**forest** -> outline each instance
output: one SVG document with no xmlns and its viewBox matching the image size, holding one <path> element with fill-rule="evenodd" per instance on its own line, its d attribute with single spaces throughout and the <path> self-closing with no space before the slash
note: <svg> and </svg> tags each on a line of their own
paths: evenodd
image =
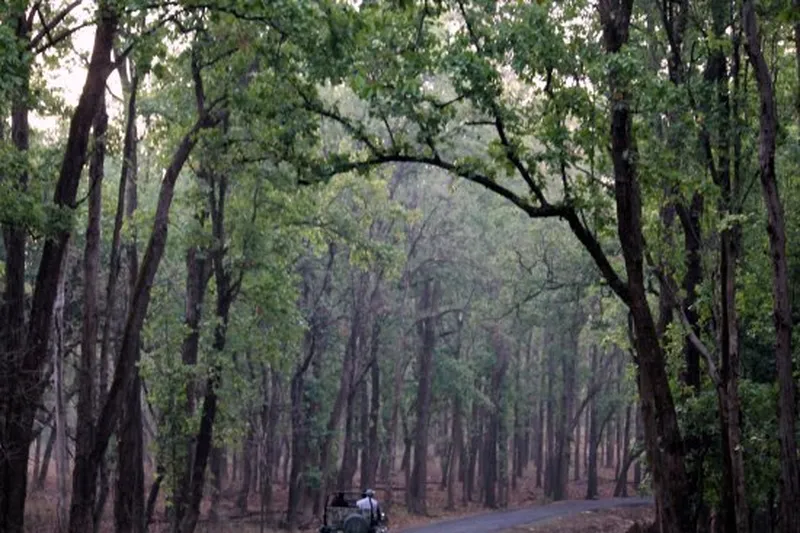
<svg viewBox="0 0 800 533">
<path fill-rule="evenodd" d="M 373 489 L 391 516 L 418 520 L 559 501 L 641 495 L 654 499 L 654 530 L 663 533 L 800 533 L 799 351 L 793 327 L 800 313 L 800 0 L 6 0 L 0 11 L 0 532 L 114 533 L 315 530 L 331 491 Z"/>
</svg>

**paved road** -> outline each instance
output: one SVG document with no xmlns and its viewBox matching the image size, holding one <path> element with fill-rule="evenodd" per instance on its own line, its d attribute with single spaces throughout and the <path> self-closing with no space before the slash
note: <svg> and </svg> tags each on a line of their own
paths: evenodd
<svg viewBox="0 0 800 533">
<path fill-rule="evenodd" d="M 402 533 L 488 533 L 508 528 L 539 522 L 592 510 L 623 507 L 634 507 L 652 504 L 652 499 L 630 498 L 613 498 L 592 501 L 582 500 L 565 501 L 553 504 L 510 511 L 499 511 L 465 518 L 443 521 L 423 526 L 419 526 L 402 530 Z"/>
</svg>

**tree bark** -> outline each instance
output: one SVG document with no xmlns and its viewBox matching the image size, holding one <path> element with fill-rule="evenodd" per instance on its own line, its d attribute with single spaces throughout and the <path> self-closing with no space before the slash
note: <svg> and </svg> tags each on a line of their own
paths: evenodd
<svg viewBox="0 0 800 533">
<path fill-rule="evenodd" d="M 556 390 L 555 381 L 557 374 L 556 359 L 552 352 L 553 338 L 553 333 L 549 329 L 545 334 L 545 351 L 544 355 L 547 359 L 547 373 L 546 371 L 547 381 L 546 422 L 545 429 L 546 451 L 543 455 L 544 471 L 544 493 L 552 498 L 553 490 L 556 442 L 555 425 L 555 419 L 557 407 L 555 398 Z"/>
<path fill-rule="evenodd" d="M 362 309 L 358 306 L 354 306 L 350 333 L 344 355 L 342 370 L 338 392 L 326 426 L 326 433 L 322 443 L 320 455 L 320 466 L 322 473 L 322 482 L 321 489 L 316 496 L 315 501 L 319 502 L 325 497 L 324 493 L 331 484 L 330 476 L 332 448 L 342 416 L 347 407 L 350 390 L 353 384 L 356 359 L 362 340 L 361 333 Z M 354 301 L 360 301 L 359 297 Z"/>
<path fill-rule="evenodd" d="M 144 474 L 143 467 L 144 445 L 142 431 L 141 382 L 137 363 L 140 357 L 140 339 L 136 339 L 132 382 L 122 406 L 117 433 L 117 446 L 118 462 L 115 482 L 114 517 L 117 533 L 144 533 L 149 522 L 144 501 Z M 123 87 L 128 86 L 128 108 L 118 205 L 115 221 L 112 249 L 112 255 L 107 294 L 116 286 L 118 274 L 115 270 L 120 270 L 122 215 L 131 225 L 138 206 L 138 179 L 136 125 L 136 96 L 138 88 L 138 76 L 134 75 L 133 80 L 128 85 L 122 75 Z M 136 237 L 134 233 L 125 244 L 128 293 L 134 295 L 139 271 L 139 264 Z M 106 332 L 104 327 L 103 338 L 103 350 L 108 350 Z M 107 314 L 106 327 L 111 323 L 111 308 Z M 118 248 L 116 262 L 113 255 L 115 247 Z M 112 300 L 107 299 L 109 307 Z M 154 488 L 158 490 L 160 482 Z"/>
<path fill-rule="evenodd" d="M 683 459 L 683 447 L 674 404 L 665 367 L 665 360 L 647 299 L 644 275 L 644 245 L 642 231 L 641 198 L 636 169 L 636 148 L 633 135 L 629 90 L 621 75 L 612 68 L 609 77 L 611 100 L 610 122 L 611 152 L 614 170 L 618 228 L 628 279 L 628 301 L 633 320 L 638 367 L 638 383 L 642 404 L 648 459 L 652 467 L 653 477 L 663 533 L 683 533 L 693 528 L 692 510 L 686 469 Z M 603 38 L 607 55 L 617 54 L 627 43 L 633 0 L 602 0 L 598 5 L 603 31 Z"/>
<path fill-rule="evenodd" d="M 24 414 L 19 403 L 38 403 L 38 394 L 28 399 L 26 389 L 16 387 L 17 376 L 25 364 L 24 355 L 26 347 L 25 324 L 26 232 L 24 228 L 14 224 L 4 224 L 2 228 L 5 266 L 4 273 L 4 289 L 0 306 L 0 422 L 0 448 L 3 452 L 0 456 L 0 530 L 12 533 L 21 533 L 23 529 L 27 474 L 28 428 L 33 422 L 33 411 L 29 406 Z M 27 3 L 20 3 L 13 7 L 9 6 L 9 26 L 14 26 L 19 48 L 18 58 L 24 70 L 11 107 L 11 142 L 19 155 L 26 158 L 30 142 L 29 112 L 31 61 L 22 53 L 30 39 L 30 27 L 25 11 Z M 14 185 L 21 192 L 27 191 L 28 177 L 27 171 L 22 169 Z M 40 349 L 46 352 L 38 354 L 44 361 L 51 353 L 49 345 L 46 341 Z M 52 293 L 45 305 L 52 309 L 58 289 L 51 289 Z M 52 328 L 51 318 L 48 314 L 42 327 Z M 57 271 L 61 266 L 60 257 L 53 269 Z M 35 367 L 38 372 L 43 361 L 36 361 Z M 60 283 L 57 277 L 50 281 L 51 285 Z M 5 116 L 3 118 L 0 133 L 5 127 Z M 8 179 L 0 174 L 0 180 Z"/>
<path fill-rule="evenodd" d="M 630 447 L 631 406 L 627 405 L 625 409 L 625 418 L 622 442 L 622 456 L 617 473 L 616 486 L 614 492 L 614 497 L 628 497 L 628 491 L 627 484 L 629 467 L 633 460 L 633 456 Z"/>
<path fill-rule="evenodd" d="M 779 395 L 778 406 L 781 478 L 780 488 L 781 504 L 781 532 L 786 533 L 800 531 L 800 508 L 797 504 L 800 499 L 800 474 L 797 460 L 795 384 L 793 377 L 792 352 L 791 343 L 792 325 L 785 223 L 783 209 L 778 189 L 775 164 L 775 158 L 778 117 L 771 72 L 762 51 L 755 7 L 752 0 L 744 0 L 742 8 L 743 26 L 746 38 L 746 50 L 754 71 L 759 93 L 760 107 L 759 164 L 762 190 L 768 217 L 767 231 L 769 237 L 773 287 L 773 316 L 776 334 L 775 351 Z"/>
<path fill-rule="evenodd" d="M 419 361 L 419 381 L 416 402 L 416 424 L 414 432 L 414 457 L 413 466 L 408 487 L 409 495 L 409 510 L 412 514 L 423 515 L 427 514 L 427 503 L 426 499 L 428 435 L 430 415 L 430 406 L 432 391 L 433 358 L 436 340 L 436 320 L 435 316 L 438 310 L 441 290 L 439 281 L 429 277 L 423 283 L 422 293 L 419 300 L 418 313 L 424 317 L 417 321 L 417 332 L 420 340 Z"/>
<path fill-rule="evenodd" d="M 598 495 L 597 462 L 597 449 L 600 438 L 600 430 L 598 422 L 598 411 L 597 400 L 596 398 L 591 401 L 589 412 L 589 422 L 587 439 L 588 455 L 587 478 L 587 488 L 586 499 L 596 499 Z M 595 380 L 599 378 L 597 374 L 599 366 L 598 361 L 597 346 L 593 345 L 591 349 L 591 369 L 590 386 L 592 386 Z"/>
<path fill-rule="evenodd" d="M 363 398 L 362 391 L 364 383 L 356 385 L 355 390 L 348 394 L 345 416 L 345 430 L 343 438 L 343 458 L 336 485 L 338 490 L 344 491 L 352 488 L 352 481 L 357 469 L 358 461 L 358 444 L 356 441 L 356 430 L 357 416 L 355 411 L 356 407 L 356 395 Z"/>
<path fill-rule="evenodd" d="M 206 177 L 210 190 L 208 200 L 215 246 L 211 255 L 216 291 L 216 301 L 215 310 L 216 322 L 212 346 L 216 357 L 222 357 L 227 340 L 227 330 L 231 308 L 241 287 L 242 273 L 234 280 L 232 270 L 226 266 L 226 247 L 225 218 L 228 184 L 226 175 L 222 174 L 217 175 L 211 170 Z M 221 457 L 211 457 L 220 452 L 215 451 L 213 443 L 213 432 L 218 406 L 218 398 L 216 390 L 221 380 L 221 363 L 213 363 L 205 383 L 205 391 L 201 411 L 200 426 L 196 438 L 196 444 L 191 470 L 189 496 L 185 514 L 180 521 L 179 533 L 194 533 L 200 514 L 200 505 L 202 501 L 206 468 L 210 458 L 216 464 L 214 470 L 217 492 L 224 470 L 220 464 Z"/>
<path fill-rule="evenodd" d="M 371 487 L 375 484 L 375 478 L 379 461 L 380 449 L 379 431 L 380 413 L 380 367 L 378 361 L 378 356 L 380 345 L 380 324 L 377 319 L 373 325 L 371 346 L 370 391 L 369 423 L 365 446 L 366 454 L 362 456 L 362 486 Z"/>
<path fill-rule="evenodd" d="M 303 343 L 303 359 L 295 366 L 290 385 L 291 415 L 292 428 L 291 443 L 291 467 L 284 479 L 288 479 L 289 489 L 286 520 L 287 528 L 291 531 L 296 528 L 298 516 L 306 489 L 304 477 L 306 467 L 311 456 L 312 436 L 310 423 L 318 408 L 315 402 L 305 398 L 306 390 L 305 380 L 307 371 L 313 364 L 316 371 L 320 353 L 323 349 L 328 319 L 328 312 L 323 298 L 330 293 L 333 268 L 336 255 L 336 246 L 331 242 L 328 249 L 328 259 L 319 291 L 312 298 L 312 285 L 310 272 L 306 271 L 303 276 L 303 302 L 312 309 L 308 328 Z M 284 464 L 285 473 L 289 463 L 288 456 Z"/>
<path fill-rule="evenodd" d="M 182 364 L 193 368 L 197 363 L 199 349 L 200 327 L 208 282 L 211 272 L 207 250 L 194 245 L 188 249 L 186 256 L 186 281 L 184 322 L 187 332 L 182 342 L 181 351 Z M 178 470 L 177 488 L 172 496 L 171 518 L 173 531 L 177 533 L 187 509 L 190 490 L 194 445 L 194 441 L 186 441 L 184 450 L 173 452 L 173 456 L 180 457 L 183 464 Z M 187 418 L 194 416 L 196 400 L 195 395 L 195 383 L 190 379 L 186 385 L 186 401 L 185 410 Z M 205 224 L 207 213 L 203 210 L 197 217 L 201 226 Z M 176 443 L 172 446 L 181 446 Z"/>
<path fill-rule="evenodd" d="M 482 433 L 480 426 L 480 422 L 481 410 L 477 400 L 473 400 L 470 422 L 470 429 L 469 460 L 466 472 L 464 487 L 464 503 L 465 505 L 473 500 L 476 477 L 476 465 L 479 453 Z M 479 390 L 479 382 L 476 386 Z"/>
<path fill-rule="evenodd" d="M 463 400 L 461 394 L 456 392 L 453 402 L 451 422 L 451 436 L 452 444 L 451 457 L 448 471 L 447 494 L 446 510 L 455 510 L 455 487 L 458 477 L 464 447 L 463 412 Z M 456 346 L 454 356 L 454 360 L 460 360 L 462 340 L 463 319 L 463 315 L 459 314 L 457 318 L 457 331 Z"/>
<path fill-rule="evenodd" d="M 544 350 L 540 349 L 537 363 L 537 367 L 540 375 L 539 389 L 540 393 L 537 398 L 538 408 L 536 419 L 536 423 L 534 449 L 534 453 L 536 465 L 536 488 L 542 488 L 543 484 L 542 480 L 545 460 L 544 451 L 546 424 L 545 425 L 546 408 L 549 398 L 545 399 L 544 395 L 546 388 L 546 383 L 547 375 L 544 371 L 544 360 L 545 354 Z"/>
<path fill-rule="evenodd" d="M 139 351 L 139 340 L 150 300 L 150 291 L 165 249 L 168 226 L 168 218 L 177 179 L 196 142 L 198 130 L 213 126 L 218 120 L 203 111 L 194 126 L 184 137 L 174 153 L 161 183 L 152 230 L 132 297 L 112 383 L 98 419 L 92 452 L 86 463 L 87 472 L 80 475 L 92 481 L 85 485 L 94 487 L 100 461 L 105 452 L 124 406 L 129 399 L 130 391 L 136 380 L 136 361 Z M 88 529 L 80 529 L 85 526 L 92 527 L 80 512 L 70 519 L 70 533 L 84 533 Z"/>
<path fill-rule="evenodd" d="M 14 376 L 13 381 L 0 383 L 0 421 L 0 445 L 5 451 L 0 457 L 0 530 L 9 533 L 22 533 L 24 521 L 29 447 L 32 437 L 34 415 L 46 385 L 42 370 L 50 354 L 49 341 L 54 305 L 62 272 L 62 265 L 70 235 L 70 228 L 60 228 L 53 237 L 45 241 L 34 287 L 30 316 L 23 357 L 18 357 L 23 346 L 22 337 L 13 336 L 23 331 L 17 330 L 19 315 L 12 313 L 12 319 L 6 329 L 13 334 L 5 342 L 13 344 L 18 342 L 17 350 L 3 354 L 3 375 Z M 102 3 L 85 84 L 70 123 L 69 132 L 52 203 L 58 207 L 70 207 L 74 204 L 87 150 L 90 129 L 105 88 L 105 82 L 110 70 L 110 53 L 117 22 L 116 14 Z M 6 290 L 11 302 L 25 294 L 16 294 L 18 278 L 21 272 L 15 262 L 11 271 L 6 273 L 7 283 Z M 12 252 L 7 261 L 25 261 L 16 252 Z M 14 231 L 4 231 L 4 239 L 13 238 Z M 21 243 L 18 239 L 13 243 L 17 252 Z"/>
<path fill-rule="evenodd" d="M 97 490 L 94 479 L 87 475 L 90 471 L 86 463 L 90 458 L 94 441 L 95 387 L 95 368 L 98 325 L 97 320 L 97 284 L 98 280 L 103 169 L 105 152 L 105 138 L 108 122 L 105 106 L 105 98 L 101 95 L 101 101 L 94 122 L 94 150 L 91 159 L 89 177 L 89 197 L 88 218 L 83 263 L 84 289 L 83 302 L 81 354 L 78 375 L 78 397 L 75 454 L 75 465 L 73 475 L 72 499 L 70 511 L 71 520 L 79 520 L 86 532 L 93 530 L 94 524 L 93 515 Z"/>
<path fill-rule="evenodd" d="M 247 434 L 241 454 L 241 483 L 236 505 L 241 514 L 246 514 L 253 475 L 253 462 L 257 455 L 255 421 L 251 420 L 249 424 Z"/>
<path fill-rule="evenodd" d="M 54 305 L 53 324 L 53 334 L 51 342 L 55 373 L 55 433 L 57 498 L 56 509 L 56 520 L 55 529 L 57 533 L 65 533 L 68 527 L 69 497 L 68 490 L 69 444 L 67 438 L 68 429 L 67 408 L 64 387 L 64 308 L 65 277 L 62 276 Z M 64 254 L 64 261 L 68 259 L 68 254 Z"/>
<path fill-rule="evenodd" d="M 497 495 L 498 483 L 502 481 L 499 470 L 505 470 L 502 466 L 501 461 L 507 461 L 507 457 L 498 457 L 498 448 L 502 442 L 503 395 L 502 390 L 504 386 L 506 372 L 509 362 L 509 355 L 507 347 L 498 326 L 495 326 L 491 333 L 492 343 L 496 358 L 492 371 L 490 385 L 490 396 L 493 405 L 488 422 L 488 430 L 484 435 L 483 446 L 483 483 L 484 505 L 489 508 L 496 508 L 503 500 Z"/>
</svg>

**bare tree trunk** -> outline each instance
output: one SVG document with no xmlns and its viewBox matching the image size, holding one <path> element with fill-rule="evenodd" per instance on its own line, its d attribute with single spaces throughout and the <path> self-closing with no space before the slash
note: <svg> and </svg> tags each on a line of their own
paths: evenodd
<svg viewBox="0 0 800 533">
<path fill-rule="evenodd" d="M 189 368 L 197 364 L 199 350 L 200 326 L 204 305 L 207 286 L 211 270 L 206 256 L 208 252 L 192 245 L 187 252 L 185 260 L 186 268 L 186 279 L 184 325 L 187 331 L 181 346 L 181 362 Z M 171 512 L 172 532 L 177 533 L 187 509 L 190 489 L 192 463 L 195 449 L 191 440 L 184 443 L 171 443 L 171 446 L 182 447 L 182 450 L 173 450 L 171 455 L 178 458 L 180 464 L 176 481 L 176 488 L 172 497 Z M 194 417 L 196 402 L 194 381 L 190 380 L 186 386 L 186 417 Z M 206 215 L 204 211 L 196 217 L 202 227 L 205 223 Z M 133 261 L 136 257 L 134 252 L 128 256 Z"/>
<path fill-rule="evenodd" d="M 256 424 L 256 420 L 251 420 L 249 424 L 246 439 L 240 456 L 241 470 L 241 484 L 237 498 L 237 507 L 241 514 L 246 514 L 253 474 L 253 462 L 256 457 L 257 446 L 256 445 L 256 433 L 255 428 Z"/>
<path fill-rule="evenodd" d="M 209 469 L 211 476 L 211 490 L 209 511 L 208 518 L 211 523 L 215 523 L 219 521 L 218 507 L 221 496 L 224 472 L 223 467 L 223 449 L 217 446 L 212 445 L 211 453 L 209 459 Z"/>
<path fill-rule="evenodd" d="M 589 409 L 589 425 L 587 429 L 588 464 L 587 471 L 587 490 L 586 499 L 596 499 L 598 495 L 597 462 L 597 449 L 600 439 L 600 432 L 598 416 L 598 402 L 597 397 L 592 399 Z M 593 345 L 591 349 L 591 369 L 590 386 L 593 386 L 595 380 L 600 378 L 597 374 L 599 366 L 598 361 L 597 346 Z"/>
<path fill-rule="evenodd" d="M 795 105 L 796 115 L 799 125 L 800 123 L 800 20 L 796 20 L 794 26 L 794 38 L 796 62 L 796 74 L 797 78 L 796 83 Z M 800 12 L 800 0 L 793 0 L 793 7 L 796 12 Z"/>
<path fill-rule="evenodd" d="M 105 136 L 109 120 L 105 108 L 105 97 L 101 94 L 97 113 L 93 123 L 94 137 L 94 149 L 90 163 L 89 208 L 84 255 L 84 283 L 81 354 L 78 376 L 78 396 L 75 459 L 70 515 L 71 528 L 81 527 L 83 531 L 92 531 L 94 527 L 94 516 L 97 488 L 91 472 L 92 467 L 86 463 L 90 460 L 94 442 L 95 394 L 95 368 L 98 325 L 97 320 L 97 284 L 98 280 L 103 169 L 105 154 Z"/>
<path fill-rule="evenodd" d="M 417 331 L 420 339 L 419 362 L 419 380 L 416 403 L 416 412 L 417 418 L 414 433 L 414 457 L 413 468 L 408 486 L 409 512 L 420 515 L 427 515 L 427 503 L 426 498 L 428 437 L 432 388 L 433 358 L 436 340 L 436 321 L 435 315 L 438 309 L 441 290 L 439 281 L 429 277 L 423 284 L 418 311 L 424 318 L 417 319 Z"/>
<path fill-rule="evenodd" d="M 641 410 L 637 401 L 636 416 L 635 414 L 636 437 L 636 441 L 641 444 L 644 440 L 643 429 L 641 419 Z M 635 463 L 633 481 L 634 485 L 638 490 L 642 480 L 642 468 L 641 461 L 637 458 Z"/>
<path fill-rule="evenodd" d="M 552 498 L 553 489 L 555 458 L 555 444 L 556 440 L 555 429 L 556 401 L 555 397 L 556 391 L 555 383 L 554 383 L 557 373 L 555 357 L 552 353 L 552 332 L 548 331 L 545 334 L 545 341 L 546 347 L 544 357 L 547 357 L 547 390 L 546 413 L 546 453 L 543 458 L 544 468 L 544 493 Z"/>
<path fill-rule="evenodd" d="M 65 275 L 60 280 L 56 299 L 54 304 L 53 323 L 53 333 L 51 342 L 55 373 L 55 393 L 56 397 L 55 416 L 55 432 L 57 496 L 56 533 L 66 533 L 68 526 L 69 496 L 68 491 L 68 469 L 69 465 L 67 431 L 67 409 L 64 388 L 64 354 L 63 350 L 64 320 L 64 309 Z M 69 253 L 65 253 L 64 259 L 65 263 Z"/>
<path fill-rule="evenodd" d="M 509 362 L 509 350 L 498 327 L 496 326 L 491 333 L 492 343 L 496 358 L 490 381 L 490 395 L 493 405 L 488 422 L 489 428 L 484 436 L 483 473 L 484 503 L 486 507 L 494 508 L 503 503 L 503 491 L 501 487 L 499 498 L 497 492 L 498 485 L 503 485 L 507 461 L 507 454 L 501 453 L 498 458 L 498 448 L 505 452 L 503 443 L 506 436 L 503 427 L 503 388 L 505 384 L 505 377 Z"/>
<path fill-rule="evenodd" d="M 759 164 L 761 185 L 768 216 L 768 226 L 773 286 L 773 315 L 776 333 L 775 351 L 779 393 L 778 405 L 781 477 L 781 532 L 786 533 L 800 531 L 800 508 L 797 504 L 800 499 L 800 468 L 797 461 L 795 384 L 793 374 L 791 338 L 792 324 L 785 223 L 782 203 L 779 195 L 775 164 L 775 158 L 778 118 L 772 76 L 761 48 L 756 12 L 753 0 L 745 0 L 742 9 L 743 25 L 746 37 L 746 50 L 754 70 L 759 92 L 760 112 Z"/>
<path fill-rule="evenodd" d="M 622 442 L 623 455 L 618 467 L 616 486 L 614 492 L 614 497 L 628 497 L 627 483 L 628 477 L 628 472 L 632 459 L 632 455 L 630 447 L 631 406 L 627 405 L 625 411 L 625 418 Z"/>
<path fill-rule="evenodd" d="M 379 462 L 380 450 L 379 430 L 381 403 L 380 397 L 381 393 L 380 376 L 380 368 L 377 357 L 379 342 L 380 326 L 376 323 L 373 330 L 373 339 L 372 343 L 374 355 L 370 372 L 371 379 L 370 396 L 369 425 L 366 445 L 368 450 L 366 464 L 366 470 L 362 476 L 362 484 L 365 486 L 374 486 L 376 474 Z"/>
<path fill-rule="evenodd" d="M 462 458 L 464 446 L 463 412 L 463 397 L 457 392 L 453 400 L 451 423 L 451 437 L 452 445 L 450 462 L 448 471 L 447 494 L 447 499 L 446 510 L 455 510 L 455 487 L 461 467 Z M 457 332 L 456 345 L 454 357 L 455 360 L 460 360 L 461 354 L 463 319 L 463 315 L 459 314 L 457 318 Z"/>
<path fill-rule="evenodd" d="M 54 425 L 50 430 L 47 442 L 45 448 L 40 468 L 37 474 L 36 483 L 37 489 L 43 489 L 48 475 L 51 458 L 57 436 L 57 432 Z"/>
<path fill-rule="evenodd" d="M 473 501 L 474 492 L 474 488 L 476 480 L 476 465 L 480 449 L 482 430 L 481 432 L 480 423 L 481 410 L 477 400 L 473 400 L 470 425 L 469 463 L 466 472 L 466 476 L 464 486 L 464 504 Z"/>
<path fill-rule="evenodd" d="M 291 466 L 289 470 L 289 450 L 284 465 L 284 479 L 288 481 L 289 490 L 286 523 L 290 531 L 296 528 L 298 517 L 306 490 L 306 486 L 303 475 L 311 456 L 312 436 L 310 421 L 319 407 L 313 401 L 307 406 L 304 398 L 306 373 L 313 364 L 316 373 L 319 363 L 319 357 L 324 341 L 328 312 L 323 303 L 323 297 L 330 293 L 332 272 L 336 255 L 336 246 L 331 242 L 328 249 L 328 258 L 319 293 L 312 299 L 311 292 L 311 274 L 305 273 L 303 277 L 303 300 L 313 308 L 309 321 L 309 328 L 304 338 L 303 360 L 296 365 L 290 384 L 291 420 L 292 431 L 290 452 L 291 456 Z M 320 450 L 320 464 L 322 464 L 324 450 Z M 318 497 L 313 504 L 318 505 Z"/>
<path fill-rule="evenodd" d="M 338 392 L 326 426 L 326 433 L 323 439 L 320 454 L 320 466 L 322 473 L 322 480 L 321 489 L 315 497 L 316 505 L 319 506 L 325 492 L 331 483 L 330 475 L 332 448 L 341 419 L 343 413 L 346 409 L 354 377 L 354 371 L 359 347 L 362 341 L 361 332 L 361 323 L 363 318 L 361 306 L 355 305 L 353 311 L 353 316 L 351 324 L 351 331 L 345 351 Z M 361 298 L 355 297 L 354 302 L 360 302 Z"/>
<path fill-rule="evenodd" d="M 543 397 L 546 385 L 546 375 L 543 362 L 544 351 L 539 349 L 540 357 L 539 355 L 537 366 L 541 375 L 540 379 L 539 388 L 540 393 L 537 400 L 538 406 L 538 410 L 536 418 L 535 448 L 536 476 L 536 488 L 542 488 L 543 482 L 544 460 L 545 462 L 544 450 L 546 425 L 545 424 L 546 408 L 549 401 L 549 395 L 547 399 Z"/>
<path fill-rule="evenodd" d="M 118 460 L 115 483 L 114 504 L 114 519 L 117 533 L 141 533 L 146 530 L 148 521 L 145 515 L 143 458 L 144 448 L 142 433 L 141 382 L 138 372 L 138 365 L 134 364 L 134 375 L 121 410 L 117 436 L 117 446 Z M 107 310 L 101 348 L 101 366 L 107 366 L 115 290 L 121 265 L 122 248 L 121 233 L 123 218 L 131 223 L 138 207 L 138 184 L 136 108 L 139 78 L 135 71 L 130 81 L 122 66 L 120 68 L 122 85 L 128 99 L 126 126 L 118 203 L 112 240 L 112 252 L 107 292 Z M 129 294 L 134 295 L 139 268 L 136 236 L 132 235 L 125 244 L 127 278 Z M 140 349 L 136 346 L 134 359 L 138 362 Z M 101 374 L 108 370 L 103 368 Z M 103 395 L 106 388 L 103 384 Z"/>
<path fill-rule="evenodd" d="M 27 440 L 23 442 L 24 433 L 29 422 L 25 419 L 15 421 L 18 427 L 7 427 L 6 416 L 13 415 L 11 394 L 18 394 L 23 402 L 27 400 L 24 389 L 17 393 L 16 386 L 17 373 L 21 368 L 21 356 L 26 346 L 25 332 L 26 264 L 27 233 L 25 228 L 13 223 L 3 223 L 2 228 L 4 253 L 3 292 L 0 302 L 0 421 L 0 446 L 4 450 L 0 460 L 0 530 L 9 530 L 15 533 L 21 533 L 23 529 L 26 479 L 15 479 L 16 475 L 27 477 Z M 26 57 L 29 52 L 23 44 L 30 41 L 31 27 L 26 13 L 27 3 L 9 4 L 7 27 L 14 28 L 15 37 L 20 45 L 15 59 L 19 60 L 20 80 L 11 103 L 11 142 L 20 156 L 27 157 L 30 141 L 29 108 L 31 95 L 30 84 L 32 60 Z M 8 190 L 27 190 L 29 178 L 25 164 Z M 4 141 L 5 115 L 0 123 L 0 140 Z M 53 356 L 51 346 L 45 344 L 45 360 Z M 46 326 L 48 331 L 52 328 L 52 319 L 48 318 Z M 12 443 L 15 433 L 23 433 L 16 438 L 18 442 Z M 32 404 L 38 402 L 38 398 L 33 398 Z M 8 177 L 0 176 L 4 182 Z M 30 424 L 34 420 L 31 413 Z"/>
<path fill-rule="evenodd" d="M 226 248 L 221 244 L 226 242 L 225 218 L 228 193 L 228 183 L 226 174 L 216 174 L 211 170 L 201 167 L 202 175 L 209 185 L 208 207 L 211 214 L 212 234 L 216 243 L 220 243 L 212 251 L 211 255 L 216 292 L 215 318 L 216 318 L 212 347 L 217 357 L 221 357 L 227 342 L 227 331 L 231 307 L 238 296 L 242 280 L 243 272 L 239 272 L 236 278 L 226 263 Z M 220 383 L 220 363 L 214 363 L 205 382 L 205 390 L 191 471 L 189 495 L 185 513 L 180 522 L 179 533 L 194 533 L 200 514 L 200 507 L 203 497 L 206 467 L 211 460 L 215 486 L 218 495 L 225 468 L 222 464 L 221 451 L 213 445 L 214 426 L 218 407 L 218 398 L 216 390 Z"/>
<path fill-rule="evenodd" d="M 345 430 L 343 440 L 343 455 L 342 464 L 338 474 L 337 485 L 337 490 L 346 490 L 351 489 L 353 477 L 357 469 L 358 457 L 358 445 L 356 441 L 356 415 L 355 411 L 356 405 L 356 395 L 362 396 L 361 392 L 364 384 L 359 384 L 354 391 L 348 394 L 347 405 L 345 416 Z"/>
<path fill-rule="evenodd" d="M 574 481 L 580 481 L 581 472 L 580 468 L 581 468 L 582 457 L 581 448 L 581 441 L 582 437 L 581 432 L 581 425 L 579 422 L 575 427 L 575 439 L 574 462 L 575 460 L 574 469 Z"/>
</svg>

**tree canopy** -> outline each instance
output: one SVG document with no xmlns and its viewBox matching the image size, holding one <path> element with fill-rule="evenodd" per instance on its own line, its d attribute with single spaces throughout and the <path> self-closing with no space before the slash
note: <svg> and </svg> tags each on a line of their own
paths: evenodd
<svg viewBox="0 0 800 533">
<path fill-rule="evenodd" d="M 143 532 L 160 519 L 175 533 L 193 533 L 199 521 L 232 520 L 258 508 L 258 522 L 295 531 L 320 519 L 330 490 L 376 487 L 386 503 L 417 517 L 441 510 L 524 505 L 531 494 L 552 500 L 652 492 L 660 532 L 800 531 L 798 351 L 793 340 L 798 311 L 800 166 L 800 4 L 795 0 L 563 0 L 364 0 L 9 1 L 0 6 L 0 288 L 0 531 L 21 533 L 46 522 L 65 532 Z"/>
</svg>

